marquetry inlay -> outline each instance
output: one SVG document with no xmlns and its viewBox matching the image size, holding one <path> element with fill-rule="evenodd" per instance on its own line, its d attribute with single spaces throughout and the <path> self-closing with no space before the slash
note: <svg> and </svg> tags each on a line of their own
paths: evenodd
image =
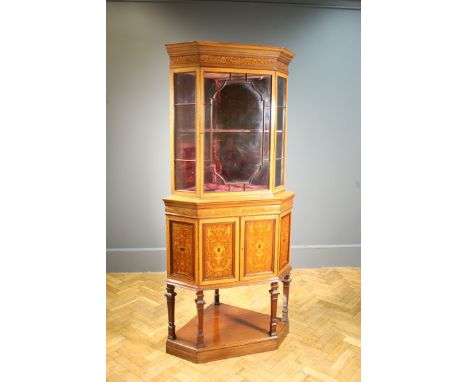
<svg viewBox="0 0 468 382">
<path fill-rule="evenodd" d="M 203 223 L 202 228 L 203 254 L 203 279 L 217 279 L 234 277 L 234 270 L 235 242 L 235 222 L 226 222 L 224 223 Z"/>
<path fill-rule="evenodd" d="M 195 225 L 191 223 L 175 221 L 170 221 L 171 263 L 171 274 L 177 276 L 194 280 L 195 271 L 194 266 L 195 263 L 194 258 L 195 242 L 194 244 L 195 232 Z"/>
<path fill-rule="evenodd" d="M 239 67 L 246 67 L 271 70 L 279 70 L 287 73 L 289 66 L 275 59 L 266 58 L 246 57 L 225 56 L 215 55 L 187 55 L 185 56 L 179 56 L 171 57 L 170 64 L 175 67 L 183 65 L 225 66 L 231 66 L 235 65 Z"/>
<path fill-rule="evenodd" d="M 260 273 L 274 272 L 274 252 L 275 230 L 275 220 L 270 220 L 253 220 L 245 222 L 244 275 L 250 275 Z"/>
<path fill-rule="evenodd" d="M 281 227 L 280 240 L 279 268 L 280 270 L 289 263 L 290 239 L 290 223 L 291 215 L 292 214 L 288 213 L 281 218 L 281 222 L 280 229 Z"/>
</svg>

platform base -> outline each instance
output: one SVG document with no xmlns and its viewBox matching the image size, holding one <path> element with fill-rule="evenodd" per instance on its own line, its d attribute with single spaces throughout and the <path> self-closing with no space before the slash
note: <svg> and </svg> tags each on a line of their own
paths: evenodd
<svg viewBox="0 0 468 382">
<path fill-rule="evenodd" d="M 195 363 L 199 363 L 274 350 L 278 348 L 288 333 L 288 323 L 284 323 L 277 319 L 277 337 L 270 337 L 269 332 L 270 315 L 260 313 L 225 304 L 211 305 L 204 310 L 204 348 L 197 348 L 196 344 L 197 336 L 197 318 L 192 319 L 184 326 L 176 331 L 176 340 L 166 340 L 166 352 L 185 359 Z"/>
</svg>

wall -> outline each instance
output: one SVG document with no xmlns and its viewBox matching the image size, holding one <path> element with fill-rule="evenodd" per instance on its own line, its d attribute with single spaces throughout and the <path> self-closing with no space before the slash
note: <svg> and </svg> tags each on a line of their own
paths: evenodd
<svg viewBox="0 0 468 382">
<path fill-rule="evenodd" d="M 292 267 L 360 265 L 360 10 L 326 9 L 289 5 L 212 2 L 182 3 L 112 3 L 107 3 L 107 266 L 108 271 L 156 271 L 165 269 L 165 222 L 162 198 L 170 193 L 169 154 L 169 131 L 168 60 L 164 43 L 200 40 L 246 43 L 283 46 L 298 53 L 290 66 L 289 93 L 289 126 L 286 183 L 288 189 L 297 192 L 292 227 Z"/>
</svg>

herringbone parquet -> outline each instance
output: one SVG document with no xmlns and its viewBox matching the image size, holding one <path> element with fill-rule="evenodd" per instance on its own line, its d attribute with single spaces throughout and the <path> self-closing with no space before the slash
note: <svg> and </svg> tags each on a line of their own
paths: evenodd
<svg viewBox="0 0 468 382">
<path fill-rule="evenodd" d="M 177 381 L 181 382 L 196 381 L 318 381 L 327 382 L 360 380 L 360 268 L 293 269 L 289 307 L 290 333 L 278 350 L 197 365 L 165 353 L 165 344 L 167 333 L 167 315 L 165 293 L 165 273 L 107 273 L 107 381 Z M 220 290 L 222 302 L 268 314 L 270 308 L 269 289 L 267 285 L 242 287 Z M 195 293 L 176 287 L 176 330 L 196 315 L 194 300 Z M 207 305 L 212 302 L 213 292 L 209 291 L 204 295 Z M 281 317 L 281 303 L 277 313 Z"/>
</svg>

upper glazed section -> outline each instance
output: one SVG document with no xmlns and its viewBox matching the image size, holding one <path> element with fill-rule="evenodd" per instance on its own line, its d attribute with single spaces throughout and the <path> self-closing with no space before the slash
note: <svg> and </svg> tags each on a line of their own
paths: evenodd
<svg viewBox="0 0 468 382">
<path fill-rule="evenodd" d="M 166 48 L 170 58 L 170 68 L 177 68 L 191 66 L 216 67 L 232 67 L 250 69 L 276 70 L 288 74 L 288 65 L 296 54 L 289 50 L 281 47 L 263 46 L 250 44 L 243 44 L 212 42 L 193 41 L 189 42 L 170 44 L 166 44 Z"/>
</svg>

